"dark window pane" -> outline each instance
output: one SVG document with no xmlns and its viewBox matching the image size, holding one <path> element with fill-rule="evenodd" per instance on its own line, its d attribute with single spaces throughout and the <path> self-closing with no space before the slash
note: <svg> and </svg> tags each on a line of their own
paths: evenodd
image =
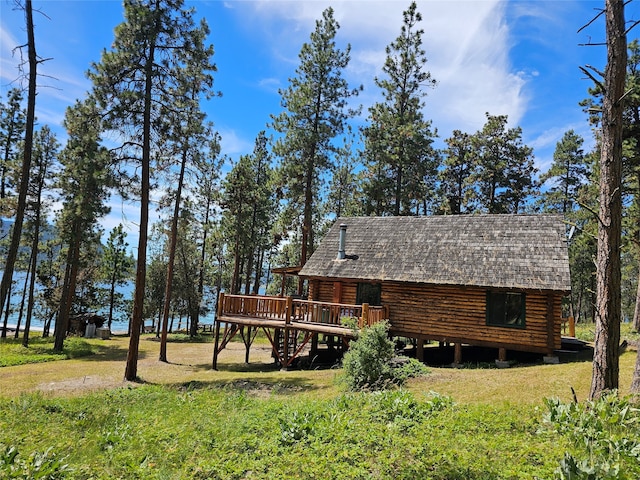
<svg viewBox="0 0 640 480">
<path fill-rule="evenodd" d="M 360 304 L 367 303 L 373 306 L 381 306 L 381 284 L 359 283 L 357 287 L 356 300 L 356 304 Z"/>
<path fill-rule="evenodd" d="M 512 292 L 487 292 L 486 299 L 487 325 L 516 327 L 521 328 L 525 328 L 525 294 Z"/>
</svg>

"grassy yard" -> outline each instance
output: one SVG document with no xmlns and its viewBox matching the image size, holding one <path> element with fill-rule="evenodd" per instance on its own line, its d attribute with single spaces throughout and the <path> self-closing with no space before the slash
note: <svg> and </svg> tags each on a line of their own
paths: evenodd
<svg viewBox="0 0 640 480">
<path fill-rule="evenodd" d="M 53 349 L 53 339 L 38 337 L 30 338 L 28 347 L 22 347 L 22 338 L 16 339 L 12 337 L 0 340 L 0 367 L 19 365 L 34 363 L 40 363 L 81 357 L 91 355 L 97 352 L 97 346 L 88 342 L 81 338 L 71 338 L 65 342 L 63 352 L 55 352 Z"/>
<path fill-rule="evenodd" d="M 551 365 L 517 366 L 509 369 L 481 368 L 433 368 L 427 377 L 411 380 L 406 389 L 382 393 L 347 393 L 340 382 L 340 369 L 278 371 L 272 364 L 268 344 L 260 343 L 251 350 L 251 363 L 245 366 L 243 345 L 234 342 L 219 356 L 219 371 L 211 371 L 212 344 L 175 337 L 168 347 L 169 364 L 158 362 L 159 343 L 145 334 L 140 342 L 139 384 L 122 381 L 128 338 L 116 336 L 109 340 L 85 340 L 93 354 L 68 360 L 0 367 L 0 478 L 147 478 L 152 479 L 227 478 L 480 479 L 562 478 L 562 472 L 594 470 L 597 478 L 636 478 L 640 477 L 640 416 L 634 406 L 612 401 L 590 407 L 570 405 L 572 386 L 581 402 L 588 395 L 592 363 L 584 361 Z M 635 350 L 621 355 L 621 392 L 628 391 L 635 360 Z M 545 398 L 559 398 L 562 403 L 545 402 Z"/>
</svg>

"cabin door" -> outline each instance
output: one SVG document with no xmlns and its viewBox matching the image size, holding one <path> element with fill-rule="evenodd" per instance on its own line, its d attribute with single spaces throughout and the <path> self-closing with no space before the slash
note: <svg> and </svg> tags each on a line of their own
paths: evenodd
<svg viewBox="0 0 640 480">
<path fill-rule="evenodd" d="M 333 291 L 332 302 L 335 303 L 342 303 L 342 283 L 340 282 L 333 282 Z"/>
</svg>

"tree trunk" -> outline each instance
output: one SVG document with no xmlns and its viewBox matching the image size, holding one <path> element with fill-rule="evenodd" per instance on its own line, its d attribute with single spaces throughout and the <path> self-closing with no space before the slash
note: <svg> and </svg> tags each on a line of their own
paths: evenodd
<svg viewBox="0 0 640 480">
<path fill-rule="evenodd" d="M 149 212 L 150 182 L 151 142 L 151 119 L 153 72 L 155 57 L 155 43 L 156 39 L 153 34 L 149 51 L 149 55 L 145 69 L 145 88 L 141 176 L 141 189 L 140 222 L 137 262 L 133 309 L 130 328 L 131 333 L 125 371 L 125 380 L 132 381 L 137 379 L 137 368 L 140 334 L 143 323 L 144 301 L 146 274 L 146 257 L 148 230 Z M 154 26 L 156 32 L 158 27 Z"/>
<path fill-rule="evenodd" d="M 38 206 L 36 212 L 36 218 L 32 244 L 31 261 L 30 271 L 31 272 L 28 297 L 26 318 L 22 343 L 24 347 L 28 346 L 30 332 L 30 328 L 33 309 L 36 273 L 38 252 L 40 224 L 40 200 L 42 184 L 41 183 L 38 193 Z"/>
<path fill-rule="evenodd" d="M 306 263 L 309 253 L 310 236 L 312 227 L 312 204 L 313 200 L 312 189 L 314 162 L 313 164 L 313 157 L 310 155 L 307 166 L 305 185 L 305 199 L 303 215 L 303 220 L 301 242 L 301 255 L 299 264 L 302 268 Z M 297 293 L 300 297 L 303 293 L 304 281 L 302 277 L 299 277 Z"/>
<path fill-rule="evenodd" d="M 198 293 L 201 303 L 204 296 L 204 282 L 205 268 L 206 252 L 208 231 L 209 217 L 209 213 L 211 200 L 207 195 L 205 211 L 205 216 L 203 224 L 203 233 L 201 250 L 200 255 L 200 260 L 198 278 Z M 201 314 L 200 309 L 199 308 L 198 316 Z"/>
<path fill-rule="evenodd" d="M 401 201 L 402 181 L 403 172 L 402 168 L 399 164 L 398 166 L 396 178 L 395 197 L 394 216 L 399 216 L 400 214 Z"/>
<path fill-rule="evenodd" d="M 632 380 L 631 388 L 631 392 L 635 394 L 640 394 L 640 344 L 639 344 L 634 372 Z"/>
<path fill-rule="evenodd" d="M 28 286 L 30 277 L 32 276 L 31 273 L 32 258 L 34 254 L 32 249 L 29 261 L 29 263 L 25 277 L 22 291 L 22 295 L 18 317 L 16 324 L 16 329 L 14 337 L 16 339 L 18 339 L 23 316 L 24 312 L 24 308 L 26 299 Z"/>
<path fill-rule="evenodd" d="M 62 290 L 62 294 L 54 334 L 54 350 L 58 352 L 62 352 L 64 342 L 69 326 L 69 317 L 75 293 L 77 275 L 78 271 L 79 255 L 80 233 L 82 230 L 80 221 L 76 219 L 73 226 L 72 235 L 67 256 L 67 264 L 65 270 L 65 278 Z"/>
<path fill-rule="evenodd" d="M 259 248 L 258 260 L 256 266 L 254 283 L 252 293 L 258 295 L 260 286 L 260 282 L 262 275 L 262 270 L 263 266 L 262 266 L 264 259 L 264 250 Z"/>
<path fill-rule="evenodd" d="M 603 392 L 618 388 L 619 376 L 619 352 L 621 305 L 621 268 L 620 264 L 621 230 L 622 110 L 621 99 L 624 93 L 627 61 L 627 53 L 624 14 L 624 0 L 605 0 L 605 9 L 607 40 L 607 65 L 605 71 L 602 122 L 602 137 L 600 171 L 599 227 L 598 233 L 596 288 L 597 293 L 595 342 L 592 380 L 589 398 L 595 399 L 601 396 Z"/>
<path fill-rule="evenodd" d="M 31 249 L 30 265 L 28 269 L 29 275 L 29 285 L 26 316 L 22 344 L 25 348 L 28 347 L 32 314 L 33 313 L 35 282 L 37 270 L 39 250 L 41 217 L 41 205 L 42 193 L 45 181 L 47 164 L 44 160 L 40 165 L 34 215 L 34 228 Z"/>
<path fill-rule="evenodd" d="M 108 325 L 109 331 L 111 331 L 112 324 L 113 314 L 115 299 L 116 273 L 116 267 L 118 266 L 114 266 L 113 274 L 110 280 L 109 302 Z"/>
<path fill-rule="evenodd" d="M 163 362 L 167 362 L 167 335 L 168 321 L 171 302 L 172 288 L 178 231 L 178 225 L 181 195 L 187 159 L 187 154 L 186 149 L 183 149 L 175 202 L 170 234 L 169 256 L 168 260 L 164 299 L 163 314 L 159 360 Z"/>
<path fill-rule="evenodd" d="M 636 294 L 636 300 L 634 312 L 633 319 L 632 327 L 635 332 L 640 332 L 640 261 L 639 265 L 638 284 Z"/>
<path fill-rule="evenodd" d="M 11 294 L 13 283 L 12 281 L 9 286 L 9 288 L 7 296 L 6 307 L 4 313 L 3 327 L 1 335 L 1 338 L 6 338 L 8 320 L 10 313 Z M 1 310 L 0 314 L 2 314 Z"/>
<path fill-rule="evenodd" d="M 8 251 L 3 274 L 0 284 L 0 311 L 5 304 L 12 280 L 16 260 L 18 252 L 26 204 L 33 145 L 33 135 L 35 115 L 37 68 L 38 62 L 35 47 L 34 29 L 31 0 L 25 0 L 25 13 L 28 41 L 28 54 L 29 72 L 26 129 L 24 143 L 24 150 L 16 215 L 12 229 L 11 243 Z M 2 336 L 6 336 L 6 330 L 3 330 Z"/>
</svg>

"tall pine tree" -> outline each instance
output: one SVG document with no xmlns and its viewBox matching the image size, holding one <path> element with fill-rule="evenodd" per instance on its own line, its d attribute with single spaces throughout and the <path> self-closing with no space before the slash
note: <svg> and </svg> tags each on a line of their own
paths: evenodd
<svg viewBox="0 0 640 480">
<path fill-rule="evenodd" d="M 458 130 L 454 130 L 452 136 L 445 140 L 447 147 L 444 152 L 443 168 L 440 172 L 440 188 L 444 203 L 441 208 L 443 212 L 453 214 L 470 213 L 473 209 L 473 203 L 474 195 L 471 181 L 475 166 L 471 136 Z"/>
<path fill-rule="evenodd" d="M 350 45 L 343 51 L 336 46 L 335 38 L 340 24 L 335 20 L 333 9 L 329 7 L 323 12 L 321 20 L 316 21 L 316 28 L 311 34 L 309 43 L 304 43 L 299 54 L 300 63 L 296 71 L 296 76 L 290 79 L 288 88 L 280 91 L 281 103 L 285 110 L 273 118 L 272 126 L 281 136 L 275 143 L 274 152 L 281 160 L 279 172 L 289 213 L 287 220 L 289 229 L 300 230 L 302 239 L 300 265 L 304 265 L 314 248 L 314 225 L 319 219 L 318 201 L 324 176 L 331 168 L 336 147 L 333 140 L 344 131 L 346 120 L 355 113 L 349 110 L 347 104 L 349 98 L 357 94 L 358 90 L 351 89 L 342 75 L 350 60 Z"/>
<path fill-rule="evenodd" d="M 97 220 L 108 212 L 108 208 L 105 204 L 113 184 L 111 173 L 111 157 L 107 149 L 99 145 L 102 128 L 100 117 L 91 98 L 83 102 L 78 102 L 67 110 L 64 122 L 69 138 L 58 158 L 62 166 L 57 185 L 61 192 L 63 207 L 58 223 L 67 249 L 63 285 L 57 316 L 54 349 L 61 352 L 69 324 L 69 317 L 74 301 L 78 276 L 81 266 L 82 253 L 86 253 L 96 239 Z"/>
<path fill-rule="evenodd" d="M 381 197 L 392 198 L 391 211 L 382 211 L 377 201 L 371 205 L 377 214 L 386 213 L 397 215 L 418 212 L 428 191 L 427 185 L 433 183 L 437 169 L 437 159 L 432 144 L 436 134 L 431 128 L 431 122 L 424 119 L 423 111 L 427 85 L 432 88 L 436 82 L 425 68 L 427 60 L 422 44 L 423 30 L 417 27 L 422 18 L 414 1 L 403 14 L 403 23 L 400 36 L 386 48 L 387 57 L 383 69 L 384 77 L 375 79 L 376 85 L 381 88 L 384 100 L 369 108 L 369 126 L 364 128 L 365 154 L 371 175 L 367 178 L 373 183 L 368 189 L 381 191 Z"/>
<path fill-rule="evenodd" d="M 133 159 L 141 174 L 139 191 L 140 199 L 140 227 L 137 254 L 135 289 L 130 342 L 125 372 L 126 380 L 136 380 L 140 332 L 143 321 L 146 271 L 146 260 L 151 182 L 152 152 L 159 149 L 167 134 L 162 117 L 163 112 L 183 103 L 185 91 L 178 88 L 189 75 L 201 77 L 201 88 L 207 90 L 213 81 L 211 73 L 215 68 L 209 61 L 214 49 L 203 44 L 209 29 L 203 19 L 199 26 L 194 22 L 194 10 L 183 8 L 184 0 L 124 0 L 125 21 L 116 28 L 112 51 L 104 51 L 100 63 L 94 65 L 89 75 L 94 85 L 93 92 L 105 112 L 105 119 L 110 129 L 117 131 L 124 140 L 120 152 L 121 159 Z"/>
<path fill-rule="evenodd" d="M 486 113 L 487 121 L 481 130 L 474 134 L 472 143 L 475 154 L 475 171 L 471 179 L 476 187 L 476 197 L 479 209 L 487 213 L 518 213 L 522 211 L 526 201 L 537 192 L 538 186 L 534 176 L 537 171 L 534 165 L 532 148 L 522 144 L 522 131 L 520 127 L 512 128 L 507 127 L 508 119 L 506 115 L 494 116 Z"/>
</svg>

